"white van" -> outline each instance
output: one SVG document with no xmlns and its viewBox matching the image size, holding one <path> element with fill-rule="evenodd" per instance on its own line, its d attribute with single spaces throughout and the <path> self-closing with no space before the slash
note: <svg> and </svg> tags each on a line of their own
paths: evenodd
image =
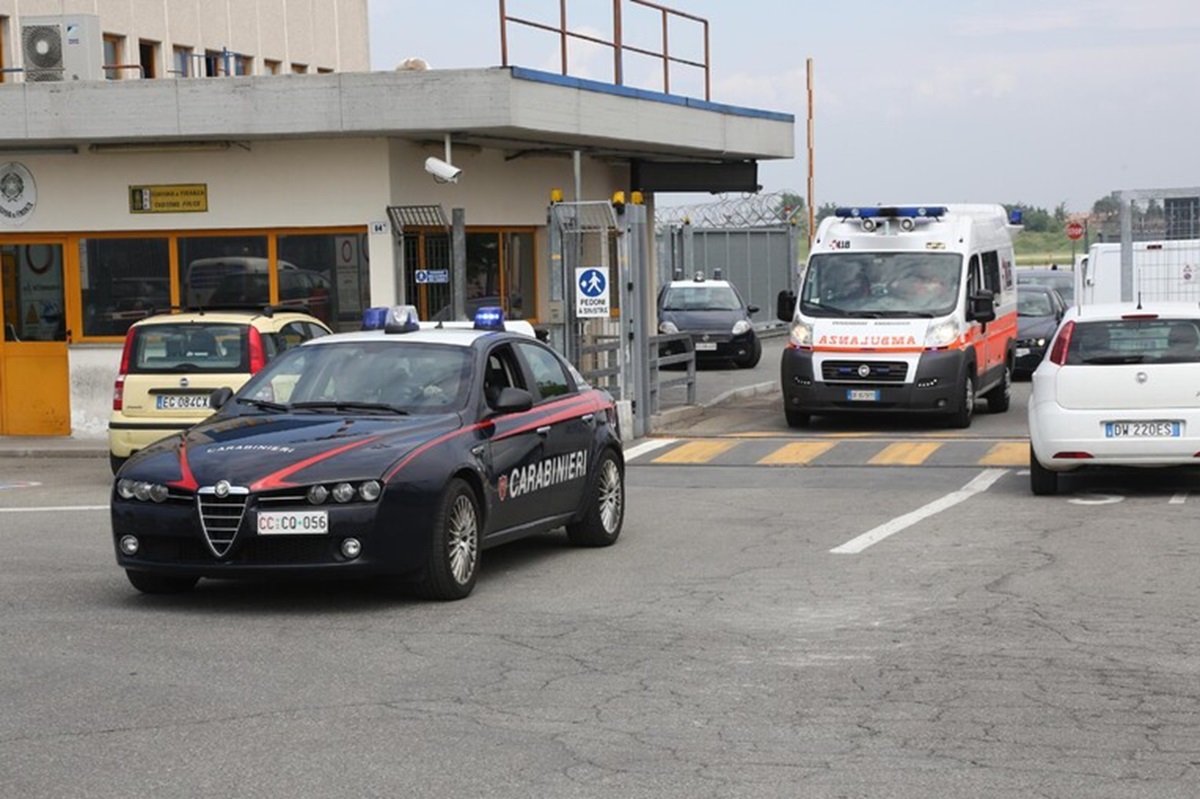
<svg viewBox="0 0 1200 799">
<path fill-rule="evenodd" d="M 821 222 L 796 294 L 781 292 L 776 315 L 791 325 L 789 341 L 782 355 L 781 381 L 786 419 L 791 427 L 807 426 L 812 414 L 880 412 L 913 412 L 945 415 L 953 427 L 969 427 L 977 395 L 985 397 L 992 413 L 1009 409 L 1017 325 L 1012 232 L 1020 227 L 1018 212 L 1011 218 L 1001 205 L 938 205 L 841 208 Z"/>
<path fill-rule="evenodd" d="M 1200 239 L 1180 239 L 1132 243 L 1132 277 L 1130 283 L 1132 294 L 1126 299 L 1133 302 L 1182 301 L 1200 302 Z M 1117 303 L 1122 301 L 1121 243 L 1103 242 L 1091 244 L 1086 259 L 1081 260 L 1075 271 L 1076 301 L 1078 305 Z"/>
</svg>

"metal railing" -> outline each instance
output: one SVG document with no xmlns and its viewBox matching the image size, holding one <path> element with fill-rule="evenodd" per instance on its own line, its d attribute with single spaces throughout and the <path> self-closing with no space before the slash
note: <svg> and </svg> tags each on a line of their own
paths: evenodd
<svg viewBox="0 0 1200 799">
<path fill-rule="evenodd" d="M 684 387 L 684 404 L 696 405 L 696 360 L 691 333 L 675 333 L 650 336 L 649 348 L 651 415 L 660 413 L 663 402 L 663 389 L 678 387 Z M 660 350 L 676 342 L 681 343 L 685 350 L 681 353 L 660 355 Z M 666 377 L 661 371 L 663 367 L 680 364 L 685 365 L 684 371 L 680 375 L 670 371 Z"/>
</svg>

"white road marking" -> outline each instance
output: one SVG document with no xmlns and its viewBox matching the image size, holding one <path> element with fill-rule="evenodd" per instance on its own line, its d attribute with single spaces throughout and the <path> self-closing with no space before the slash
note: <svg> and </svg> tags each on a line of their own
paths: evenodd
<svg viewBox="0 0 1200 799">
<path fill-rule="evenodd" d="M 624 450 L 624 455 L 627 462 L 635 459 L 643 455 L 674 443 L 676 443 L 677 439 L 649 439 L 637 445 Z"/>
<path fill-rule="evenodd" d="M 1189 494 L 1185 492 L 1176 494 L 1169 500 L 1169 504 L 1184 504 Z"/>
<path fill-rule="evenodd" d="M 913 525 L 922 520 L 955 506 L 977 494 L 984 492 L 1010 470 L 1004 469 L 993 469 L 983 471 L 962 488 L 929 503 L 916 510 L 893 519 L 831 550 L 832 554 L 858 554 L 873 545 Z"/>
<path fill-rule="evenodd" d="M 110 509 L 110 505 L 90 505 L 89 506 L 43 507 L 0 508 L 0 513 L 29 513 L 52 512 L 69 512 L 78 511 L 82 512 L 103 510 L 106 511 Z"/>
</svg>

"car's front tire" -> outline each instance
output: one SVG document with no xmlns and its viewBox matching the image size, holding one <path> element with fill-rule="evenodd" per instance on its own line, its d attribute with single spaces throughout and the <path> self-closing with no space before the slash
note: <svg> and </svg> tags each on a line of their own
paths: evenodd
<svg viewBox="0 0 1200 799">
<path fill-rule="evenodd" d="M 1013 369 L 1011 363 L 1006 363 L 1002 382 L 985 395 L 988 405 L 988 411 L 993 414 L 1006 412 L 1010 408 L 1013 377 Z"/>
<path fill-rule="evenodd" d="M 806 428 L 810 423 L 811 415 L 805 412 L 794 410 L 790 408 L 785 408 L 784 412 L 787 423 L 790 428 Z"/>
<path fill-rule="evenodd" d="M 622 529 L 625 503 L 624 478 L 623 470 L 615 454 L 607 449 L 600 457 L 595 481 L 592 487 L 587 507 L 579 521 L 566 526 L 568 538 L 575 546 L 596 547 L 608 546 L 616 542 Z"/>
<path fill-rule="evenodd" d="M 200 578 L 196 577 L 169 575 L 130 569 L 126 569 L 126 576 L 132 586 L 142 593 L 151 594 L 172 594 L 185 593 L 193 589 Z"/>
<path fill-rule="evenodd" d="M 755 367 L 761 361 L 762 349 L 761 341 L 755 336 L 749 349 L 744 355 L 734 359 L 735 366 L 742 369 L 747 369 Z"/>
<path fill-rule="evenodd" d="M 1031 444 L 1030 451 L 1030 478 L 1032 494 L 1040 496 L 1048 496 L 1057 494 L 1059 474 L 1046 468 L 1039 462 Z"/>
<path fill-rule="evenodd" d="M 970 427 L 974 410 L 975 398 L 975 388 L 974 381 L 969 370 L 963 375 L 959 389 L 960 399 L 957 405 L 950 415 L 950 426 L 955 428 L 964 429 Z"/>
<path fill-rule="evenodd" d="M 454 478 L 446 486 L 436 518 L 423 573 L 415 585 L 417 593 L 426 598 L 440 600 L 456 600 L 466 598 L 473 590 L 479 570 L 481 520 L 478 501 L 471 487 L 462 479 Z"/>
</svg>

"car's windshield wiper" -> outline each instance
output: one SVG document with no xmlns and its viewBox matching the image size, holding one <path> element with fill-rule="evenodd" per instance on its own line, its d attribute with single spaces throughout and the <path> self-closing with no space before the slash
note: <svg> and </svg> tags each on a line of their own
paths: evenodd
<svg viewBox="0 0 1200 799">
<path fill-rule="evenodd" d="M 260 409 L 278 412 L 287 412 L 291 410 L 291 406 L 286 404 L 269 401 L 243 398 L 239 398 L 237 401 L 242 404 L 248 404 Z"/>
<path fill-rule="evenodd" d="M 314 401 L 294 403 L 289 407 L 299 410 L 322 410 L 326 409 L 338 411 L 360 411 L 364 412 L 379 411 L 400 415 L 409 415 L 408 411 L 398 407 L 382 403 L 347 401 Z"/>
</svg>

